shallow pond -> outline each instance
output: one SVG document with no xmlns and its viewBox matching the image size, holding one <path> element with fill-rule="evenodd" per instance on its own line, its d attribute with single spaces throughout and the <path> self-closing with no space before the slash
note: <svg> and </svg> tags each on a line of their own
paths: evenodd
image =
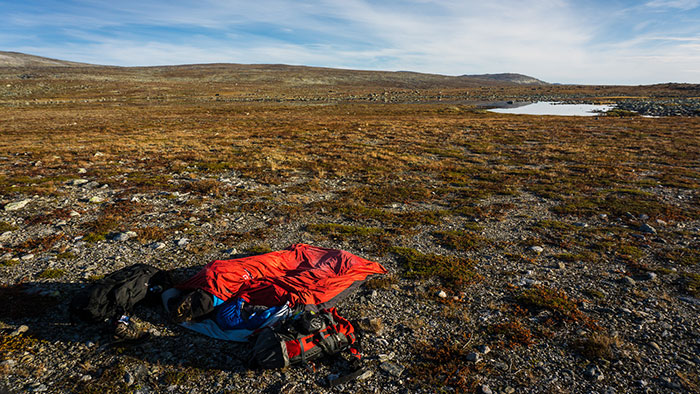
<svg viewBox="0 0 700 394">
<path fill-rule="evenodd" d="M 576 116 L 596 116 L 603 112 L 608 111 L 614 107 L 611 105 L 577 104 L 564 104 L 556 102 L 538 102 L 524 105 L 512 104 L 504 108 L 500 108 L 488 109 L 492 112 L 514 114 L 541 115 Z"/>
</svg>

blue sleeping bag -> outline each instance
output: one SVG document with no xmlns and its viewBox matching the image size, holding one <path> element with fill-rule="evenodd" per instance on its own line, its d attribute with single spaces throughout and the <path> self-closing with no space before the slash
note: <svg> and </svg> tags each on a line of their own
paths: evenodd
<svg viewBox="0 0 700 394">
<path fill-rule="evenodd" d="M 243 329 L 254 330 L 261 327 L 269 318 L 277 313 L 281 308 L 280 306 L 266 307 L 261 307 L 246 305 L 244 299 L 238 298 L 228 300 L 218 308 L 215 319 L 216 323 L 224 330 L 239 329 Z"/>
</svg>

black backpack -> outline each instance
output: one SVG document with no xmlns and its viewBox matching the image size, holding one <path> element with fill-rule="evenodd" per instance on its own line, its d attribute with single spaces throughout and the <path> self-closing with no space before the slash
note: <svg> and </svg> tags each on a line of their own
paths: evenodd
<svg viewBox="0 0 700 394">
<path fill-rule="evenodd" d="M 150 299 L 155 301 L 163 290 L 172 286 L 173 282 L 169 273 L 145 264 L 136 264 L 116 271 L 99 280 L 75 296 L 70 303 L 71 322 L 77 319 L 87 322 L 104 322 L 120 315 L 130 313 L 137 303 Z"/>
<path fill-rule="evenodd" d="M 338 314 L 336 308 L 328 308 L 315 313 L 307 311 L 276 326 L 263 329 L 255 340 L 248 364 L 253 367 L 266 368 L 282 368 L 292 365 L 303 365 L 310 368 L 310 362 L 324 356 L 340 354 L 344 350 L 349 350 L 354 360 L 359 361 L 361 356 L 358 350 L 353 325 Z"/>
</svg>

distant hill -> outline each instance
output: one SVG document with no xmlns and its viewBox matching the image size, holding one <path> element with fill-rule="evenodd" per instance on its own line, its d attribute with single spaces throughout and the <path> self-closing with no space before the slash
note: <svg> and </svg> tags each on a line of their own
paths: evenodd
<svg viewBox="0 0 700 394">
<path fill-rule="evenodd" d="M 0 67 L 60 67 L 83 66 L 89 66 L 89 64 L 59 60 L 16 52 L 12 52 L 0 51 Z"/>
<path fill-rule="evenodd" d="M 531 84 L 546 85 L 543 81 L 520 74 L 491 74 L 452 76 L 404 71 L 379 71 L 357 70 L 276 64 L 241 64 L 225 63 L 138 67 L 113 67 L 66 61 L 15 52 L 0 52 L 0 68 L 25 68 L 60 67 L 68 69 L 75 67 L 85 68 L 100 67 L 103 73 L 107 68 L 118 73 L 138 73 L 163 76 L 201 78 L 216 80 L 234 79 L 238 82 L 261 83 L 279 83 L 287 85 L 316 85 L 339 86 L 361 85 L 376 87 L 414 89 L 453 88 L 469 88 L 493 85 Z"/>
<path fill-rule="evenodd" d="M 507 82 L 519 84 L 532 85 L 547 85 L 548 83 L 543 81 L 526 75 L 514 73 L 498 73 L 496 74 L 489 74 L 467 75 L 462 75 L 462 77 L 475 78 L 503 82 Z"/>
</svg>

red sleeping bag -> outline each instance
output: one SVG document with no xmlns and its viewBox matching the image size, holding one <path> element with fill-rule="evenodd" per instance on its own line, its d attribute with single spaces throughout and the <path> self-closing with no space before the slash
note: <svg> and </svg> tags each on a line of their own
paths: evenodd
<svg viewBox="0 0 700 394">
<path fill-rule="evenodd" d="M 182 290 L 202 289 L 223 300 L 227 300 L 232 297 L 242 298 L 251 305 L 280 306 L 289 301 L 290 306 L 306 305 L 308 309 L 319 309 L 330 308 L 372 274 L 383 274 L 387 272 L 380 264 L 362 258 L 345 251 L 315 247 L 305 244 L 295 244 L 284 250 L 260 255 L 228 260 L 217 260 L 208 264 L 194 276 L 176 287 Z"/>
</svg>

